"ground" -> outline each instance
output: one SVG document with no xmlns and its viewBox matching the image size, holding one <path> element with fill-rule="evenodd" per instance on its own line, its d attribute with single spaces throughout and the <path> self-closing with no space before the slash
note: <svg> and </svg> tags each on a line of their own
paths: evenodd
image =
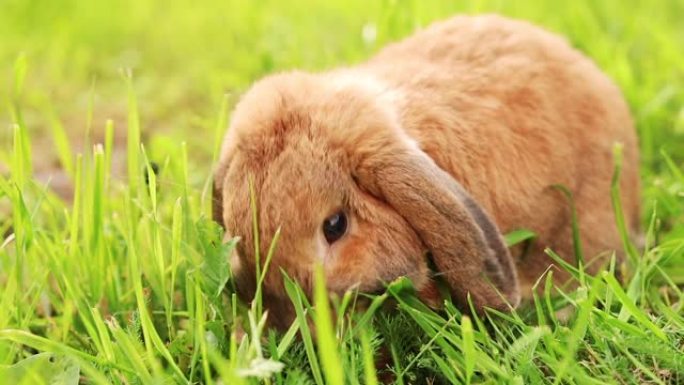
<svg viewBox="0 0 684 385">
<path fill-rule="evenodd" d="M 0 295 L 0 378 L 9 383 L 177 383 L 374 384 L 377 378 L 403 383 L 684 383 L 684 371 L 684 103 L 684 3 L 678 0 L 538 2 L 529 0 L 511 2 L 391 1 L 334 0 L 328 1 L 149 1 L 5 0 L 0 3 Z M 311 308 L 292 284 L 288 288 L 302 320 L 312 318 L 320 337 L 313 341 L 306 322 L 296 322 L 287 334 L 278 335 L 260 327 L 263 316 L 257 300 L 251 307 L 234 298 L 227 258 L 233 243 L 220 244 L 220 232 L 210 220 L 209 180 L 219 141 L 236 99 L 252 82 L 267 73 L 293 68 L 316 70 L 359 62 L 386 44 L 449 14 L 495 12 L 529 20 L 561 34 L 598 63 L 623 89 L 636 120 L 642 154 L 644 250 L 634 251 L 625 267 L 626 281 L 621 285 L 609 274 L 590 277 L 575 271 L 581 288 L 558 298 L 543 295 L 511 315 L 491 314 L 488 320 L 464 317 L 450 305 L 436 313 L 416 301 L 407 282 L 395 282 L 385 294 L 372 298 L 370 309 L 352 313 L 354 295 L 337 300 L 339 320 L 334 328 L 321 294 Z M 158 174 L 148 172 L 148 160 L 158 164 Z M 250 338 L 238 339 L 239 323 Z M 512 242 L 528 234 L 521 232 L 508 236 Z"/>
</svg>

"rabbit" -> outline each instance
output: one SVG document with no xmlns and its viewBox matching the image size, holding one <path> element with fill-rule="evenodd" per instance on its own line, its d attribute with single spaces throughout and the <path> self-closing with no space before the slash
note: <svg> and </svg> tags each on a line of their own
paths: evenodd
<svg viewBox="0 0 684 385">
<path fill-rule="evenodd" d="M 314 265 L 322 265 L 329 292 L 340 293 L 352 288 L 375 293 L 397 277 L 407 276 L 425 302 L 440 302 L 437 282 L 443 282 L 456 305 L 467 310 L 470 301 L 477 312 L 490 308 L 507 312 L 532 295 L 534 284 L 554 263 L 544 250 L 548 247 L 574 266 L 572 213 L 568 199 L 557 186 L 562 185 L 572 193 L 588 272 L 595 273 L 605 267 L 614 251 L 620 261 L 624 253 L 611 202 L 614 143 L 622 143 L 624 153 L 620 185 L 624 219 L 630 231 L 638 231 L 639 213 L 638 143 L 630 111 L 618 87 L 589 59 L 558 36 L 527 22 L 489 14 L 473 16 L 457 16 L 435 23 L 398 42 L 390 44 L 365 63 L 318 73 L 290 71 L 265 76 L 243 95 L 233 111 L 214 174 L 214 216 L 229 235 L 242 238 L 230 260 L 238 293 L 248 301 L 255 294 L 257 249 L 262 267 L 276 230 L 281 230 L 263 285 L 263 299 L 272 327 L 285 328 L 292 320 L 293 310 L 283 287 L 282 270 L 311 295 Z M 530 229 L 538 235 L 528 247 L 507 247 L 502 234 L 521 228 Z M 560 287 L 568 283 L 570 276 L 561 269 L 554 272 L 554 283 Z M 258 233 L 254 234 L 252 203 L 256 206 Z"/>
</svg>

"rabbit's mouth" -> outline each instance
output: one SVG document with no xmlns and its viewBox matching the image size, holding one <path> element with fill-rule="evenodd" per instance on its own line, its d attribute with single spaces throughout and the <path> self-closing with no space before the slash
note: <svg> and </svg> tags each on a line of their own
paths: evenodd
<svg viewBox="0 0 684 385">
<path fill-rule="evenodd" d="M 421 284 L 421 287 L 416 286 L 418 296 L 431 306 L 436 303 L 441 302 L 441 299 L 446 297 L 450 291 L 447 283 L 441 277 L 445 274 L 439 270 L 433 260 L 431 252 L 427 251 L 425 254 L 425 258 L 427 262 L 428 270 L 428 279 L 426 284 Z M 377 286 L 362 290 L 363 294 L 371 296 L 379 296 L 385 294 L 387 291 L 387 286 L 388 282 L 384 282 L 378 281 Z"/>
<path fill-rule="evenodd" d="M 382 295 L 387 292 L 387 287 L 383 285 L 382 287 L 379 287 L 376 289 L 368 291 L 365 291 L 365 295 L 366 294 L 373 296 L 378 296 Z"/>
</svg>

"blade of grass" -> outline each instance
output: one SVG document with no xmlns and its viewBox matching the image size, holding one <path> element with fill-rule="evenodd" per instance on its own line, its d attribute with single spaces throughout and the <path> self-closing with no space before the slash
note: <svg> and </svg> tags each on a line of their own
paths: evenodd
<svg viewBox="0 0 684 385">
<path fill-rule="evenodd" d="M 664 332 L 648 319 L 646 314 L 640 309 L 637 306 L 627 295 L 616 280 L 614 276 L 607 272 L 603 272 L 601 276 L 615 295 L 622 305 L 622 309 L 620 319 L 624 321 L 628 318 L 622 316 L 622 311 L 626 311 L 630 315 L 643 326 L 652 331 L 654 335 L 663 341 L 667 341 L 667 338 Z"/>
<path fill-rule="evenodd" d="M 318 354 L 323 365 L 323 373 L 326 379 L 326 384 L 335 385 L 344 385 L 344 381 L 345 377 L 338 352 L 337 340 L 332 322 L 332 315 L 330 311 L 330 303 L 328 300 L 328 292 L 326 288 L 322 265 L 317 265 L 314 270 L 314 304 L 316 307 L 316 340 L 318 343 Z"/>
<path fill-rule="evenodd" d="M 304 308 L 304 296 L 300 287 L 290 278 L 283 271 L 284 286 L 288 295 L 294 306 L 297 320 L 300 327 L 300 332 L 305 348 L 305 350 L 309 365 L 316 384 L 321 385 L 325 384 L 320 368 L 318 358 L 315 352 L 313 340 Z"/>
<path fill-rule="evenodd" d="M 639 266 L 639 253 L 629 239 L 630 232 L 626 224 L 622 207 L 620 191 L 620 179 L 622 167 L 623 151 L 623 144 L 616 144 L 613 149 L 614 171 L 611 182 L 611 199 L 615 216 L 616 223 L 623 243 L 623 246 L 632 266 Z"/>
<path fill-rule="evenodd" d="M 378 381 L 375 367 L 373 350 L 371 346 L 371 338 L 368 329 L 364 329 L 360 334 L 361 348 L 363 357 L 364 369 L 364 380 L 366 385 L 377 385 Z"/>
<path fill-rule="evenodd" d="M 463 316 L 461 320 L 462 346 L 462 350 L 464 355 L 465 367 L 465 383 L 470 385 L 477 360 L 477 352 L 475 346 L 472 323 L 469 317 Z"/>
</svg>

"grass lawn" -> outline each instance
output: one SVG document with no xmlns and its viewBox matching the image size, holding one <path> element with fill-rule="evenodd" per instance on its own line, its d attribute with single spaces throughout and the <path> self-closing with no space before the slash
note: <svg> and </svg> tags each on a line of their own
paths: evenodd
<svg viewBox="0 0 684 385">
<path fill-rule="evenodd" d="M 683 0 L 631 1 L 624 0 L 547 2 L 535 1 L 438 1 L 400 0 L 258 1 L 224 0 L 159 2 L 136 0 L 0 0 L 0 384 L 75 383 L 372 384 L 391 377 L 399 384 L 467 383 L 510 384 L 684 384 L 684 15 Z M 360 62 L 384 45 L 436 20 L 458 12 L 475 13 L 493 11 L 527 19 L 563 34 L 618 82 L 632 108 L 641 141 L 645 251 L 631 251 L 622 286 L 609 274 L 592 277 L 568 265 L 580 282 L 579 290 L 556 297 L 542 295 L 511 314 L 489 314 L 489 320 L 464 317 L 448 302 L 443 312 L 434 312 L 417 301 L 407 281 L 396 281 L 363 310 L 353 311 L 359 297 L 351 293 L 334 301 L 335 313 L 319 290 L 310 305 L 293 283 L 286 288 L 299 313 L 289 332 L 279 335 L 263 328 L 264 315 L 257 301 L 245 305 L 234 296 L 227 257 L 235 243 L 221 243 L 221 232 L 210 219 L 210 175 L 220 140 L 238 96 L 256 79 L 270 72 L 293 68 L 315 70 Z M 319 338 L 312 340 L 307 319 L 314 321 Z M 511 243 L 524 232 L 510 234 Z M 538 284 L 545 288 L 547 275 Z"/>
</svg>

